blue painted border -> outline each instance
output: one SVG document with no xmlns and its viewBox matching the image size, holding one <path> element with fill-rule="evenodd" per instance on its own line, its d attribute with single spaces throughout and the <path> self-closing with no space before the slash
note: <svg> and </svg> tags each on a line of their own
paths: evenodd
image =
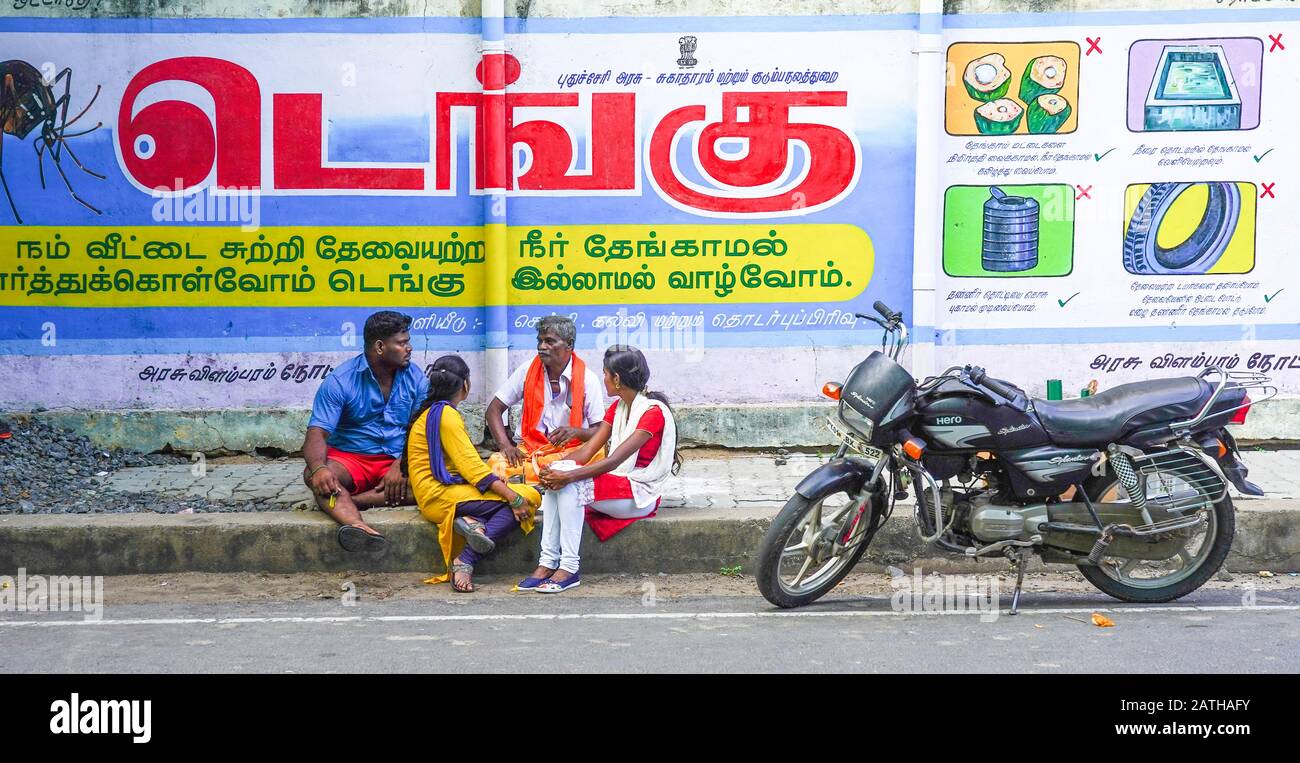
<svg viewBox="0 0 1300 763">
<path fill-rule="evenodd" d="M 1289 340 L 1300 339 L 1300 324 L 1287 323 L 1271 324 L 1253 324 L 1248 321 L 1234 324 L 1213 326 L 1193 325 L 1176 327 L 1162 326 L 1120 327 L 1055 327 L 1044 329 L 1027 328 L 953 329 L 952 346 L 987 345 L 1062 345 L 1154 342 L 1243 341 L 1242 326 L 1255 326 L 1255 340 Z M 943 346 L 942 338 L 946 331 L 927 326 L 913 329 L 919 341 L 933 341 L 936 346 Z"/>
<path fill-rule="evenodd" d="M 1199 24 L 1265 23 L 1279 21 L 1300 21 L 1300 7 L 1291 9 L 1275 8 L 1230 9 L 1224 7 L 1216 9 L 1166 10 L 1085 11 L 1058 13 L 1014 13 L 958 14 L 946 16 L 943 23 L 945 29 L 969 29 L 1068 26 L 1090 26 Z"/>
<path fill-rule="evenodd" d="M 477 17 L 345 18 L 292 18 L 282 19 L 260 18 L 85 18 L 0 17 L 0 32 L 37 33 L 108 33 L 175 34 L 213 33 L 232 34 L 303 33 L 335 34 L 344 33 L 394 34 L 441 33 L 479 34 L 481 19 Z"/>
<path fill-rule="evenodd" d="M 39 338 L 0 341 L 0 355 L 74 355 L 189 354 L 317 352 L 341 351 L 337 336 L 248 336 L 244 337 L 154 337 L 60 340 L 56 347 L 41 347 Z M 917 327 L 913 334 L 913 342 L 964 348 L 975 346 L 1035 345 L 1127 344 L 1157 342 L 1242 342 L 1240 325 L 1224 326 L 1054 328 L 1049 330 L 1015 329 L 956 329 L 951 346 L 942 344 L 942 333 L 930 327 Z M 773 348 L 875 346 L 878 332 L 867 329 L 844 329 L 735 332 L 704 327 L 705 349 L 726 348 Z M 417 349 L 432 351 L 477 351 L 485 348 L 483 334 L 443 335 L 415 332 L 413 342 Z M 1300 340 L 1300 324 L 1257 324 L 1255 335 L 1257 341 Z M 509 335 L 511 349 L 530 346 L 532 335 L 526 331 L 512 330 Z M 593 349 L 599 330 L 580 331 L 577 345 L 579 349 Z"/>
<path fill-rule="evenodd" d="M 158 34 L 214 33 L 237 34 L 297 33 L 337 34 L 342 33 L 399 34 L 437 33 L 478 34 L 482 25 L 479 17 L 326 18 L 252 19 L 227 18 L 163 19 L 141 18 L 68 18 L 0 17 L 0 32 L 51 33 L 135 33 Z M 702 17 L 590 17 L 529 19 L 507 18 L 504 26 L 506 34 L 617 34 L 768 31 L 791 32 L 877 30 L 915 30 L 919 22 L 919 14 L 881 14 L 869 15 Z"/>
<path fill-rule="evenodd" d="M 1300 8 L 1263 8 L 1235 9 L 1219 8 L 1161 11 L 1133 10 L 1050 13 L 926 14 L 875 14 L 853 15 L 701 17 L 597 17 L 505 19 L 505 34 L 628 34 L 767 31 L 794 32 L 880 30 L 943 30 L 1027 27 L 1258 23 L 1300 21 Z M 242 19 L 236 18 L 72 18 L 0 17 L 0 33 L 135 33 L 158 34 L 213 33 L 238 34 L 295 33 L 337 34 L 342 33 L 400 34 L 437 33 L 480 34 L 480 17 L 443 17 Z"/>
</svg>

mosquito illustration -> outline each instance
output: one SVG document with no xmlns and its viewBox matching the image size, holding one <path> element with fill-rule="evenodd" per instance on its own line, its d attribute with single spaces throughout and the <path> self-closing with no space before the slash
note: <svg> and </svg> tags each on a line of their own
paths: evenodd
<svg viewBox="0 0 1300 763">
<path fill-rule="evenodd" d="M 87 113 L 101 90 L 98 86 L 88 105 L 72 118 L 68 119 L 72 73 L 71 68 L 65 68 L 48 84 L 40 71 L 30 64 L 19 60 L 0 61 L 0 179 L 17 223 L 23 223 L 3 171 L 4 135 L 12 135 L 23 141 L 39 124 L 41 132 L 33 145 L 37 155 L 42 189 L 46 188 L 43 162 L 47 152 L 70 194 L 76 201 L 97 214 L 102 212 L 76 193 L 62 167 L 63 151 L 85 173 L 102 180 L 107 178 L 83 166 L 66 139 L 87 134 L 101 127 L 102 123 L 83 131 L 72 133 L 66 131 Z M 56 98 L 55 90 L 62 81 L 64 94 Z"/>
</svg>

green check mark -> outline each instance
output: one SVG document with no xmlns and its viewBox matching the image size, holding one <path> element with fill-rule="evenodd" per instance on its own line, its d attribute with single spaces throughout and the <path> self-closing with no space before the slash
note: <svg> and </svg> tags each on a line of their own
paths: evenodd
<svg viewBox="0 0 1300 763">
<path fill-rule="evenodd" d="M 1075 293 L 1068 298 L 1064 300 L 1057 300 L 1059 306 L 1063 308 L 1075 297 L 1078 296 L 1079 292 Z"/>
<path fill-rule="evenodd" d="M 1258 163 L 1266 156 L 1275 149 L 1270 149 L 1259 155 L 1253 155 L 1253 159 Z"/>
<path fill-rule="evenodd" d="M 1277 295 L 1281 293 L 1284 289 L 1280 289 L 1272 295 L 1265 295 L 1264 299 L 1265 299 L 1266 303 L 1270 303 L 1273 298 L 1276 298 Z"/>
<path fill-rule="evenodd" d="M 1103 158 L 1110 153 L 1116 149 L 1112 148 L 1101 154 L 1094 154 L 1095 161 L 1099 161 Z"/>
</svg>

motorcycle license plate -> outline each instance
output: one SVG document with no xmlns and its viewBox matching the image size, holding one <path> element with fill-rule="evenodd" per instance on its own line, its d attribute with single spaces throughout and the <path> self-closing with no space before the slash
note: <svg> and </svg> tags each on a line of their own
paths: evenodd
<svg viewBox="0 0 1300 763">
<path fill-rule="evenodd" d="M 852 450 L 868 458 L 878 460 L 884 457 L 885 452 L 869 444 L 861 438 L 849 431 L 832 417 L 827 417 L 826 421 L 828 428 L 832 433 Z"/>
</svg>

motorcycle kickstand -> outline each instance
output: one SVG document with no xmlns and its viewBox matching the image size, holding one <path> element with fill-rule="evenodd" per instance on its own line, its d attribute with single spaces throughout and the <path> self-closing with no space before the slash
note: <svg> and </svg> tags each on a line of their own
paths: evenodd
<svg viewBox="0 0 1300 763">
<path fill-rule="evenodd" d="M 1017 578 L 1012 600 L 1010 614 L 1012 616 L 1018 615 L 1019 602 L 1021 596 L 1023 583 L 1030 553 L 1028 549 L 1023 549 L 1016 557 L 1013 561 L 1017 571 Z"/>
</svg>

